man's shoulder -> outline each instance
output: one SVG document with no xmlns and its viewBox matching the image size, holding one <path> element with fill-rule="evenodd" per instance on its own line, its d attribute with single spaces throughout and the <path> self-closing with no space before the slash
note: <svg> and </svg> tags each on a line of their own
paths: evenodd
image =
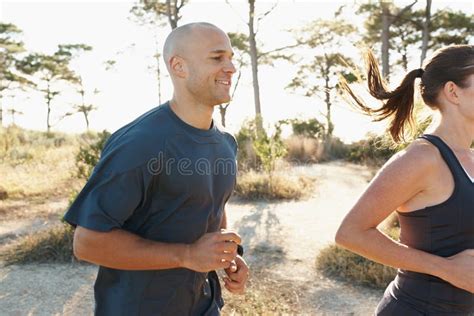
<svg viewBox="0 0 474 316">
<path fill-rule="evenodd" d="M 172 127 L 162 105 L 152 109 L 119 129 L 111 135 L 103 150 L 101 159 L 104 162 L 111 162 L 117 167 L 114 169 L 131 169 L 145 164 L 150 159 L 159 155 L 164 148 L 164 142 L 169 131 Z"/>
<path fill-rule="evenodd" d="M 216 122 L 215 121 L 217 133 L 218 133 L 226 140 L 224 141 L 228 142 L 236 151 L 238 146 L 237 141 L 233 134 L 225 127 L 224 127 L 220 124 Z"/>
</svg>

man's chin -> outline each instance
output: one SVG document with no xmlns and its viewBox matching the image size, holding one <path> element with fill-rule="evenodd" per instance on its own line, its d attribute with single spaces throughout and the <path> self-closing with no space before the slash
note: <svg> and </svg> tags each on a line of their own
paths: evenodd
<svg viewBox="0 0 474 316">
<path fill-rule="evenodd" d="M 227 97 L 224 97 L 216 99 L 214 103 L 214 106 L 228 103 L 232 100 L 231 99 L 228 95 Z"/>
</svg>

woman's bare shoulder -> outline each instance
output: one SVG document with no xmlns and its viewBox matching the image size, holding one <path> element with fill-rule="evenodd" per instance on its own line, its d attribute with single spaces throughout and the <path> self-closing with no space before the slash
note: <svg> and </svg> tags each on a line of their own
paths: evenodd
<svg viewBox="0 0 474 316">
<path fill-rule="evenodd" d="M 439 152 L 437 148 L 427 141 L 422 139 L 417 139 L 414 141 L 404 149 L 399 152 L 393 156 L 388 162 L 397 161 L 400 163 L 407 163 L 414 164 L 421 168 L 425 168 L 436 167 L 439 163 L 441 158 Z"/>
<path fill-rule="evenodd" d="M 378 173 L 388 172 L 392 174 L 401 173 L 407 176 L 407 173 L 418 176 L 432 174 L 440 165 L 441 161 L 441 157 L 437 148 L 427 141 L 418 138 L 405 148 L 390 158 Z"/>
</svg>

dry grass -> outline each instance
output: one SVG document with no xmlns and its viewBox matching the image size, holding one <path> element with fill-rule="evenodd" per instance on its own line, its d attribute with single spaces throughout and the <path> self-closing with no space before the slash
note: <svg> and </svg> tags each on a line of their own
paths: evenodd
<svg viewBox="0 0 474 316">
<path fill-rule="evenodd" d="M 396 274 L 396 269 L 372 261 L 361 256 L 336 245 L 330 245 L 321 251 L 316 259 L 316 267 L 328 276 L 334 276 L 363 285 L 379 288 L 385 288 L 391 280 L 392 281 Z M 379 226 L 384 232 L 394 240 L 398 240 L 400 231 L 398 222 L 398 218 L 394 212 L 382 222 Z"/>
<path fill-rule="evenodd" d="M 281 264 L 285 257 L 285 252 L 280 246 L 276 245 L 271 246 L 266 243 L 260 243 L 249 249 L 247 254 L 249 261 L 250 277 L 247 284 L 246 290 L 244 295 L 233 295 L 224 289 L 223 294 L 226 304 L 223 310 L 223 315 L 291 315 L 297 314 L 301 309 L 300 298 L 305 290 L 305 286 L 299 286 L 295 287 L 293 281 L 283 279 L 272 272 Z"/>
<path fill-rule="evenodd" d="M 262 172 L 249 171 L 239 175 L 237 179 L 236 194 L 241 198 L 249 200 L 265 199 L 270 200 L 296 200 L 309 197 L 314 190 L 315 179 L 304 176 L 293 177 L 288 175 L 283 175 L 278 173 L 274 173 L 270 175 Z"/>
<path fill-rule="evenodd" d="M 5 220 L 22 218 L 43 217 L 48 217 L 57 212 L 65 211 L 58 208 L 63 205 L 72 191 L 77 190 L 83 184 L 83 180 L 79 180 L 73 176 L 75 171 L 75 156 L 80 143 L 86 140 L 87 135 L 70 135 L 59 133 L 46 134 L 41 132 L 24 130 L 17 127 L 11 127 L 0 130 L 0 193 L 4 198 L 0 200 L 0 217 Z"/>
<path fill-rule="evenodd" d="M 299 289 L 295 289 L 293 285 L 290 281 L 278 280 L 273 280 L 267 277 L 263 274 L 258 274 L 252 273 L 252 279 L 248 281 L 246 293 L 240 296 L 236 295 L 230 295 L 227 291 L 223 291 L 223 295 L 226 303 L 222 315 L 270 315 L 295 314 L 299 308 L 298 303 Z"/>
<path fill-rule="evenodd" d="M 300 163 L 314 163 L 322 160 L 324 151 L 324 147 L 321 141 L 317 139 L 313 138 L 306 137 L 300 136 L 293 136 L 285 140 L 285 145 L 287 149 L 287 154 L 286 159 L 291 162 Z"/>
<path fill-rule="evenodd" d="M 347 281 L 352 281 L 358 284 L 380 288 L 384 288 L 392 281 L 396 274 L 396 270 L 393 268 L 385 266 L 367 259 L 347 250 L 335 245 L 331 245 L 322 250 L 319 254 L 316 260 L 316 265 L 318 269 L 322 271 L 325 275 L 338 277 Z"/>
<path fill-rule="evenodd" d="M 55 134 L 48 136 L 43 133 L 26 131 L 15 128 L 3 130 L 0 134 L 0 168 L 1 182 L 3 189 L 7 192 L 10 199 L 16 199 L 28 197 L 43 196 L 67 196 L 69 188 L 68 182 L 73 181 L 71 177 L 74 166 L 74 157 L 78 143 L 76 139 L 70 136 L 61 134 Z"/>
<path fill-rule="evenodd" d="M 67 262 L 74 260 L 72 248 L 73 234 L 74 230 L 69 224 L 61 224 L 37 233 L 33 233 L 21 238 L 12 245 L 7 248 L 0 256 L 0 259 L 4 261 L 6 265 L 15 264 L 38 263 Z"/>
</svg>

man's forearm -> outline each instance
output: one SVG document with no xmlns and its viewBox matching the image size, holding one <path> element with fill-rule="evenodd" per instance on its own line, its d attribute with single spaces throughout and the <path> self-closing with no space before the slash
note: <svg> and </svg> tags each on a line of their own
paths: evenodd
<svg viewBox="0 0 474 316">
<path fill-rule="evenodd" d="M 225 209 L 224 209 L 221 221 L 220 228 L 221 229 L 227 229 L 227 220 L 226 213 Z"/>
<path fill-rule="evenodd" d="M 137 270 L 166 269 L 187 267 L 187 260 L 189 249 L 189 245 L 183 244 L 176 244 L 157 242 L 145 239 L 132 233 L 119 229 L 115 229 L 108 232 L 99 232 L 86 229 L 78 226 L 75 233 L 74 242 L 74 253 L 78 259 L 115 269 L 130 270 Z"/>
</svg>

